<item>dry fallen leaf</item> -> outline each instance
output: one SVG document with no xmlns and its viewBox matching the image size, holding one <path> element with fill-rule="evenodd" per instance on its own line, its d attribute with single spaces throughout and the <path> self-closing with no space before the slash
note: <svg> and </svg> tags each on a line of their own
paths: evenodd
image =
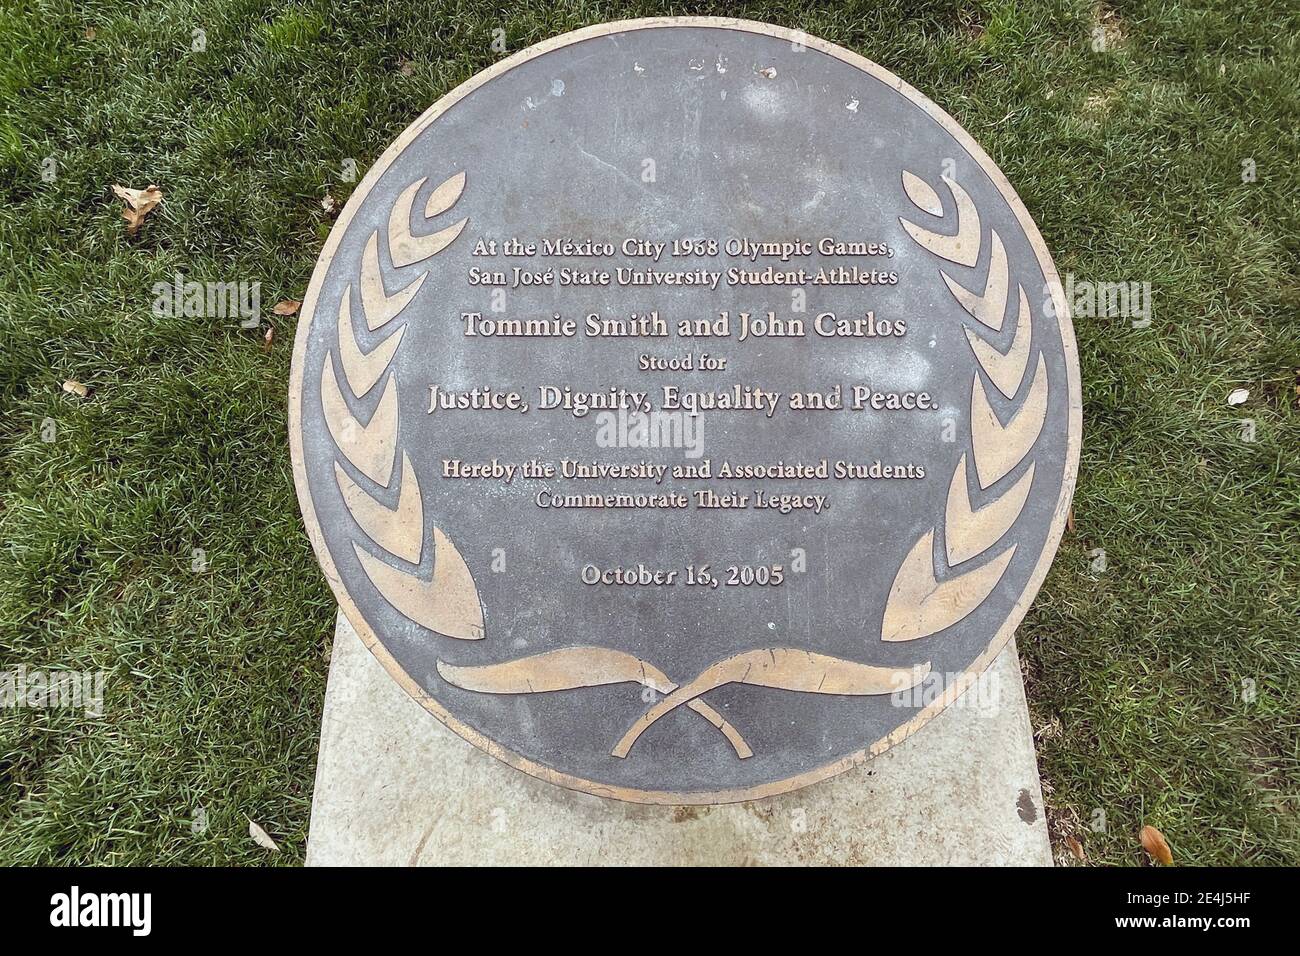
<svg viewBox="0 0 1300 956">
<path fill-rule="evenodd" d="M 84 35 L 87 40 L 94 40 L 96 37 L 96 29 L 92 26 L 85 27 Z"/>
<path fill-rule="evenodd" d="M 1066 837 L 1064 842 L 1071 853 L 1078 861 L 1085 861 L 1085 853 L 1081 842 L 1075 837 L 1071 835 Z"/>
<path fill-rule="evenodd" d="M 327 191 L 324 197 L 321 201 L 321 205 L 325 212 L 332 215 L 337 210 L 337 201 L 332 194 Z"/>
<path fill-rule="evenodd" d="M 400 62 L 399 70 L 402 75 L 408 77 L 414 75 L 414 65 L 411 60 L 403 59 Z"/>
<path fill-rule="evenodd" d="M 276 315 L 283 316 L 292 316 L 297 313 L 302 303 L 298 300 L 285 300 L 279 302 L 272 308 L 272 312 Z"/>
<path fill-rule="evenodd" d="M 1074 533 L 1075 529 L 1075 521 L 1072 506 L 1067 513 L 1067 518 L 1066 525 L 1068 533 Z"/>
<path fill-rule="evenodd" d="M 267 329 L 264 335 L 263 348 L 268 350 L 271 346 L 273 341 L 275 329 L 273 325 L 268 325 Z"/>
<path fill-rule="evenodd" d="M 1248 389 L 1243 388 L 1239 388 L 1232 391 L 1227 398 L 1227 404 L 1230 406 L 1238 406 L 1243 404 L 1249 399 L 1250 393 Z"/>
<path fill-rule="evenodd" d="M 1172 865 L 1173 859 L 1171 850 L 1164 836 L 1160 830 L 1150 825 L 1143 825 L 1139 835 L 1142 846 L 1152 858 L 1165 865 Z"/>
<path fill-rule="evenodd" d="M 133 189 L 114 184 L 112 188 L 115 194 L 127 204 L 122 214 L 127 223 L 127 236 L 134 236 L 147 215 L 160 204 L 165 194 L 155 185 L 151 185 L 142 190 Z"/>
<path fill-rule="evenodd" d="M 1053 715 L 1046 721 L 1039 726 L 1034 732 L 1035 738 L 1040 741 L 1045 741 L 1053 739 L 1060 736 L 1063 730 L 1062 724 L 1058 716 Z"/>
<path fill-rule="evenodd" d="M 70 379 L 63 382 L 62 387 L 65 392 L 84 398 L 88 395 L 88 388 L 83 384 L 75 380 Z"/>
<path fill-rule="evenodd" d="M 279 848 L 275 841 L 270 837 L 264 829 L 249 818 L 249 835 L 258 845 L 275 852 L 279 852 Z"/>
</svg>

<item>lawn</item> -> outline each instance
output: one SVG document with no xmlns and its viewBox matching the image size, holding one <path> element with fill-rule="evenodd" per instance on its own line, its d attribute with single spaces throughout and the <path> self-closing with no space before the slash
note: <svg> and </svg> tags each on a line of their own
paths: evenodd
<svg viewBox="0 0 1300 956">
<path fill-rule="evenodd" d="M 787 3 L 274 3 L 251 0 L 4 2 L 0 17 L 0 670 L 105 672 L 102 718 L 71 708 L 0 708 L 0 864 L 297 864 L 304 854 L 334 606 L 302 529 L 290 475 L 285 406 L 294 318 L 271 314 L 274 302 L 301 298 L 333 215 L 322 199 L 347 200 L 349 159 L 363 172 L 403 128 L 439 97 L 502 56 L 491 44 L 499 28 L 509 52 L 591 22 L 664 13 L 736 15 L 803 29 L 865 55 L 904 77 L 956 117 L 1000 164 L 1038 222 L 1061 272 L 1081 281 L 1150 283 L 1153 312 L 1146 328 L 1118 315 L 1076 316 L 1086 426 L 1072 529 L 1019 636 L 1056 853 L 1073 864 L 1066 839 L 1079 840 L 1089 864 L 1143 864 L 1136 831 L 1145 823 L 1164 831 L 1180 864 L 1300 864 L 1300 648 L 1296 638 L 1300 582 L 1300 276 L 1300 8 L 1291 0 L 1132 0 L 1105 6 L 1073 0 Z M 242 329 L 239 318 L 156 314 L 154 286 L 184 278 L 261 284 L 261 325 Z M 135 236 L 128 236 L 111 185 L 160 186 L 166 197 Z M 250 818 L 280 843 L 276 854 L 248 838 Z"/>
</svg>

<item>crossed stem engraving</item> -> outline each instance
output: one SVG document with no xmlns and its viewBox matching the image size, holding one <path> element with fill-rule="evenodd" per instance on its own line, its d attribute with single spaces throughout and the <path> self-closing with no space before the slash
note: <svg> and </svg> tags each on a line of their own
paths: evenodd
<svg viewBox="0 0 1300 956">
<path fill-rule="evenodd" d="M 439 662 L 437 670 L 443 679 L 462 689 L 485 693 L 510 694 L 535 693 L 623 683 L 634 683 L 670 697 L 679 687 L 659 668 L 626 652 L 596 646 L 578 646 L 565 648 L 498 664 L 462 667 Z M 737 729 L 705 701 L 693 699 L 686 705 L 721 732 L 741 759 L 752 756 L 752 750 Z"/>
<path fill-rule="evenodd" d="M 534 693 L 629 682 L 636 683 L 666 695 L 645 711 L 613 748 L 612 756 L 625 759 L 635 743 L 650 726 L 681 706 L 694 710 L 725 735 L 741 759 L 752 757 L 752 751 L 740 735 L 722 716 L 699 697 L 726 684 L 746 684 L 800 692 L 847 696 L 865 696 L 895 693 L 915 686 L 930 673 L 929 661 L 910 668 L 878 667 L 793 648 L 766 648 L 743 652 L 713 664 L 686 685 L 677 686 L 658 668 L 623 651 L 580 645 L 492 665 L 462 667 L 439 662 L 438 671 L 444 680 L 462 689 L 488 693 Z"/>
</svg>

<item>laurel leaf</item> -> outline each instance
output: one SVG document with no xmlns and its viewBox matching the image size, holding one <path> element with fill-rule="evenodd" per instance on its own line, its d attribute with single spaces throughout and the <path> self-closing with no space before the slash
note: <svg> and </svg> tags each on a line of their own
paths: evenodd
<svg viewBox="0 0 1300 956">
<path fill-rule="evenodd" d="M 593 646 L 571 646 L 503 663 L 480 666 L 458 666 L 438 662 L 438 672 L 448 682 L 467 690 L 486 693 L 511 694 L 535 693 L 630 682 L 639 683 L 665 694 L 676 688 L 661 671 L 632 655 L 616 649 Z"/>
<path fill-rule="evenodd" d="M 404 327 L 391 334 L 372 350 L 366 353 L 359 348 L 353 327 L 351 315 L 351 287 L 347 286 L 344 291 L 339 308 L 338 330 L 341 361 L 348 384 L 354 395 L 360 397 L 368 394 L 390 365 L 406 331 Z"/>
<path fill-rule="evenodd" d="M 389 253 L 395 267 L 401 268 L 423 261 L 442 251 L 456 239 L 468 221 L 467 217 L 429 235 L 414 235 L 411 230 L 411 217 L 414 200 L 427 178 L 423 178 L 411 184 L 399 195 L 389 216 L 388 225 Z M 426 219 L 443 212 L 456 202 L 464 185 L 464 174 L 460 173 L 450 178 L 434 190 L 426 204 Z"/>
<path fill-rule="evenodd" d="M 435 633 L 460 640 L 481 640 L 485 637 L 481 601 L 470 571 L 459 551 L 439 529 L 434 526 L 432 533 L 435 559 L 433 576 L 430 581 L 423 581 L 407 571 L 394 568 L 364 550 L 354 541 L 353 548 L 371 582 L 391 606 L 409 619 Z"/>
<path fill-rule="evenodd" d="M 1046 363 L 1040 351 L 1036 371 L 1028 392 L 1021 405 L 1013 414 L 1010 421 L 1004 425 L 989 402 L 981 377 L 977 373 L 972 384 L 971 417 L 972 446 L 980 489 L 989 488 L 1017 466 L 1029 452 L 1039 437 L 1046 418 L 1049 391 Z"/>
<path fill-rule="evenodd" d="M 1004 321 L 1009 292 L 1009 269 L 1006 251 L 998 234 L 995 230 L 990 233 L 991 242 L 990 265 L 983 292 L 977 294 L 967 289 L 941 269 L 941 275 L 950 291 L 968 313 L 993 331 L 1001 331 Z"/>
<path fill-rule="evenodd" d="M 1016 550 L 1015 545 L 984 565 L 939 582 L 934 574 L 933 553 L 934 530 L 930 529 L 918 540 L 901 564 L 891 588 L 882 620 L 881 640 L 893 642 L 915 640 L 938 632 L 960 621 L 982 604 L 1002 577 Z"/>
<path fill-rule="evenodd" d="M 949 564 L 955 565 L 978 556 L 1002 538 L 1023 511 L 1033 480 L 1036 465 L 1032 462 L 1023 476 L 1009 490 L 979 509 L 972 509 L 967 486 L 966 455 L 960 458 L 951 481 L 945 511 L 945 548 Z"/>
<path fill-rule="evenodd" d="M 375 483 L 387 487 L 391 478 L 395 455 L 397 424 L 397 402 L 395 378 L 390 375 L 370 421 L 363 425 L 353 416 L 342 393 L 334 371 L 332 353 L 327 353 L 321 376 L 322 406 L 327 427 L 335 444 L 350 462 Z"/>
<path fill-rule="evenodd" d="M 941 216 L 943 209 L 941 200 L 938 194 L 929 183 L 907 170 L 903 170 L 902 179 L 904 190 L 911 202 L 919 208 L 933 216 Z"/>
<path fill-rule="evenodd" d="M 419 564 L 423 550 L 423 509 L 421 492 L 408 454 L 403 450 L 399 500 L 395 509 L 386 508 L 352 479 L 337 461 L 334 466 L 337 483 L 346 507 L 363 532 L 373 541 L 385 550 L 412 564 Z"/>
<path fill-rule="evenodd" d="M 979 214 L 969 194 L 950 177 L 942 174 L 941 179 L 948 187 L 956 202 L 958 232 L 953 235 L 940 234 L 900 218 L 900 222 L 914 241 L 934 254 L 967 267 L 973 267 L 978 261 L 981 243 Z"/>
<path fill-rule="evenodd" d="M 386 291 L 382 277 L 378 249 L 378 231 L 371 233 L 363 252 L 360 277 L 360 285 L 364 318 L 369 331 L 375 331 L 398 316 L 419 290 L 427 276 L 427 272 L 422 273 L 408 284 L 391 295 Z M 350 298 L 350 287 L 345 293 L 345 299 Z"/>
<path fill-rule="evenodd" d="M 424 214 L 426 218 L 433 218 L 445 212 L 455 204 L 462 194 L 466 180 L 466 173 L 462 171 L 447 179 L 432 192 L 426 202 Z"/>
<path fill-rule="evenodd" d="M 1006 353 L 1000 352 L 987 343 L 972 329 L 965 330 L 968 341 L 982 368 L 1001 393 L 1009 399 L 1013 398 L 1020 388 L 1028 362 L 1032 337 L 1032 320 L 1028 299 L 1023 287 L 1018 285 L 1018 316 L 1014 337 Z"/>
<path fill-rule="evenodd" d="M 423 582 L 415 573 L 391 566 L 353 541 L 353 548 L 368 577 L 389 605 L 402 615 L 442 636 L 475 641 L 484 638 L 482 605 L 469 568 L 452 542 L 435 527 L 432 532 L 435 559 L 432 579 Z M 394 375 L 389 375 L 382 394 L 368 422 L 363 426 L 351 411 L 335 376 L 332 352 L 327 355 L 321 378 L 321 399 L 328 430 L 342 456 L 371 481 L 388 488 L 396 456 L 398 426 Z M 403 453 L 403 480 L 397 509 L 386 509 L 355 483 L 336 461 L 335 472 L 345 505 L 369 538 L 385 552 L 412 564 L 420 562 L 425 532 L 421 498 L 408 457 Z M 345 287 L 338 319 L 339 353 L 348 386 L 358 398 L 369 393 L 388 369 L 403 339 L 404 328 L 389 336 L 369 352 L 362 351 L 351 322 L 351 288 Z M 416 237 L 411 232 L 411 204 L 428 177 L 413 182 L 402 192 L 388 218 L 389 253 L 395 267 L 409 266 L 440 251 L 456 239 L 467 220 L 429 235 Z M 379 261 L 379 233 L 371 233 L 361 260 L 360 287 L 363 318 L 372 332 L 393 319 L 410 302 L 428 274 L 424 272 L 390 296 L 385 287 Z M 447 210 L 458 200 L 465 183 L 464 172 L 454 175 L 434 190 L 426 204 L 426 219 Z"/>
</svg>

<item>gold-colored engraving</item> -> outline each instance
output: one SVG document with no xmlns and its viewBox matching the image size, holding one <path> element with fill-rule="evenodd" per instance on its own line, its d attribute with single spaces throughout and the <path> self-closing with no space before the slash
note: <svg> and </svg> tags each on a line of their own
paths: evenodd
<svg viewBox="0 0 1300 956">
<path fill-rule="evenodd" d="M 966 289 L 945 272 L 940 273 L 950 291 L 966 311 L 986 326 L 995 331 L 1002 331 L 1009 291 L 1009 266 L 1004 246 L 996 230 L 991 230 L 991 252 L 989 269 L 983 294 L 977 294 Z"/>
<path fill-rule="evenodd" d="M 1013 398 L 1018 391 L 1023 380 L 1031 350 L 1031 314 L 1026 294 L 1022 286 L 1018 286 L 1019 296 L 1018 318 L 1013 340 L 1007 352 L 1003 354 L 985 341 L 972 329 L 965 330 L 969 343 L 981 366 L 994 384 L 1008 399 Z"/>
<path fill-rule="evenodd" d="M 727 684 L 742 684 L 809 693 L 855 696 L 883 695 L 904 691 L 919 683 L 931 672 L 929 661 L 911 668 L 894 668 L 873 666 L 793 648 L 768 648 L 745 652 L 715 663 L 693 680 L 675 690 L 644 713 L 627 732 L 611 752 L 614 757 L 625 758 L 639 737 L 657 721 L 678 707 L 689 703 L 704 693 Z"/>
<path fill-rule="evenodd" d="M 376 231 L 368 238 L 362 258 L 360 277 L 360 286 L 363 308 L 369 330 L 374 332 L 398 316 L 410 302 L 421 287 L 428 273 L 423 273 L 400 290 L 390 295 L 386 291 L 379 262 L 378 243 L 380 234 Z"/>
<path fill-rule="evenodd" d="M 412 573 L 393 567 L 353 541 L 353 547 L 369 579 L 386 601 L 404 616 L 440 635 L 474 641 L 484 637 L 482 605 L 470 570 L 458 550 L 436 526 L 432 530 L 434 561 L 432 577 L 427 583 Z M 388 488 L 396 455 L 397 426 L 396 371 L 390 375 L 371 420 L 363 426 L 353 417 L 336 379 L 331 351 L 322 368 L 321 391 L 327 426 L 341 455 L 374 483 Z M 395 510 L 385 506 L 354 481 L 337 461 L 334 473 L 344 504 L 370 542 L 409 564 L 419 564 L 423 555 L 424 526 L 423 503 L 416 475 L 408 455 L 403 451 L 399 499 Z M 358 396 L 368 393 L 388 370 L 404 338 L 405 327 L 398 329 L 368 353 L 360 349 L 352 323 L 350 285 L 345 291 L 338 313 L 339 356 L 349 388 Z M 360 260 L 361 303 L 367 327 L 374 332 L 393 320 L 408 306 L 428 275 L 425 271 L 393 295 L 386 291 L 379 261 L 378 232 L 370 235 Z M 426 179 L 422 179 L 406 188 L 389 219 L 390 256 L 398 267 L 412 265 L 444 250 L 468 220 L 429 236 L 415 237 L 410 234 L 411 203 Z M 435 189 L 426 205 L 426 219 L 442 213 L 456 202 L 464 188 L 465 176 L 460 172 Z"/>
<path fill-rule="evenodd" d="M 405 327 L 398 329 L 368 353 L 362 351 L 358 345 L 353 330 L 351 316 L 351 286 L 347 286 L 344 291 L 339 310 L 339 340 L 340 358 L 348 385 L 355 396 L 362 397 L 372 389 L 389 365 L 405 333 Z"/>
<path fill-rule="evenodd" d="M 436 526 L 433 530 L 434 569 L 431 580 L 426 582 L 407 572 L 392 567 L 354 542 L 353 547 L 368 577 L 387 602 L 407 618 L 435 633 L 462 640 L 481 640 L 484 636 L 482 608 L 472 576 L 462 556 L 446 536 Z"/>
<path fill-rule="evenodd" d="M 947 185 L 955 200 L 958 220 L 958 232 L 953 235 L 943 235 L 900 218 L 900 222 L 915 241 L 938 256 L 965 266 L 974 266 L 978 260 L 980 248 L 980 218 L 970 195 L 950 177 L 942 174 L 941 179 Z M 903 185 L 906 191 L 906 179 Z"/>
<path fill-rule="evenodd" d="M 390 376 L 377 406 L 369 421 L 364 425 L 353 416 L 339 386 L 333 367 L 333 352 L 326 355 L 322 370 L 321 385 L 322 408 L 329 432 L 337 447 L 356 468 L 377 484 L 387 487 L 390 480 L 395 456 L 397 425 L 397 403 L 395 378 Z"/>
<path fill-rule="evenodd" d="M 411 213 L 415 198 L 428 178 L 422 178 L 406 188 L 397 199 L 388 221 L 389 252 L 394 265 L 400 268 L 418 263 L 439 253 L 456 239 L 468 221 L 467 217 L 430 235 L 416 236 L 411 231 Z M 458 199 L 466 182 L 464 172 L 452 177 L 433 191 L 425 207 L 436 210 L 435 215 L 448 210 Z"/>
<path fill-rule="evenodd" d="M 896 575 L 887 603 L 882 625 L 882 640 L 894 642 L 914 640 L 935 633 L 960 621 L 983 602 L 997 584 L 1016 550 L 1013 546 L 991 562 L 942 582 L 937 581 L 934 573 L 933 544 L 934 532 L 932 528 L 922 536 L 908 554 Z"/>
<path fill-rule="evenodd" d="M 612 757 L 625 758 L 646 729 L 681 705 L 693 708 L 726 734 L 742 759 L 751 753 L 735 731 L 699 697 L 726 684 L 746 684 L 796 692 L 841 695 L 879 695 L 912 688 L 930 673 L 929 663 L 901 669 L 864 664 L 791 648 L 768 648 L 746 652 L 715 663 L 683 686 L 675 686 L 660 670 L 624 652 L 599 647 L 575 646 L 479 667 L 439 664 L 439 674 L 452 685 L 482 693 L 523 694 L 632 682 L 668 695 L 644 712 L 612 750 Z M 908 641 L 934 634 L 960 621 L 985 601 L 1002 577 L 1016 552 L 1014 544 L 982 566 L 937 580 L 933 528 L 916 542 L 896 574 L 883 616 L 882 640 Z M 944 540 L 949 565 L 957 565 L 984 554 L 1005 536 L 1023 509 L 1035 474 L 1032 464 L 1014 486 L 977 510 L 970 505 L 965 455 L 954 472 L 945 511 Z M 980 261 L 980 217 L 969 195 L 949 177 L 941 177 L 955 198 L 957 233 L 945 236 L 903 220 L 903 225 L 917 242 L 941 257 L 972 268 Z M 947 285 L 964 309 L 989 329 L 1002 331 L 1009 290 L 1009 266 L 1003 242 L 994 230 L 983 292 L 971 292 L 940 270 Z M 1025 371 L 1031 339 L 1029 306 L 1023 288 L 1018 286 L 1020 305 L 1015 335 L 1005 355 L 967 330 L 974 353 L 997 386 L 1013 398 Z M 972 447 L 980 478 L 996 468 L 1001 478 L 1023 458 L 1023 451 L 1010 460 L 1002 446 L 980 451 L 994 437 L 982 415 L 988 403 L 977 371 L 972 402 Z M 904 170 L 903 186 L 914 205 L 938 217 L 943 203 L 928 183 Z M 1040 355 L 1038 378 L 1016 417 L 1026 422 L 1042 415 L 1037 405 L 1045 396 L 1045 366 Z M 405 190 L 390 219 L 390 245 L 396 249 L 404 239 L 393 234 L 394 222 L 403 223 L 423 181 Z M 428 208 L 448 209 L 459 194 L 459 184 L 449 180 L 436 190 Z M 373 580 L 394 574 L 393 569 L 358 550 Z M 400 610 L 420 603 L 397 593 L 389 599 Z M 415 587 L 407 580 L 388 582 L 393 587 Z M 1003 428 L 989 408 L 992 425 Z M 1000 443 L 1015 452 L 1016 441 Z"/>
<path fill-rule="evenodd" d="M 989 403 L 981 377 L 977 374 L 973 381 L 971 412 L 972 446 L 980 488 L 988 488 L 1012 470 L 1024 459 L 1039 436 L 1046 417 L 1048 390 L 1045 360 L 1040 352 L 1035 375 L 1026 399 L 1004 426 Z"/>
<path fill-rule="evenodd" d="M 463 689 L 483 693 L 506 694 L 527 694 L 624 683 L 635 683 L 666 695 L 677 689 L 677 685 L 655 666 L 623 651 L 595 646 L 573 646 L 498 664 L 465 667 L 439 662 L 437 670 L 444 680 Z M 741 759 L 752 757 L 752 751 L 736 729 L 703 700 L 693 700 L 687 706 L 721 731 Z"/>
<path fill-rule="evenodd" d="M 956 466 L 948 494 L 945 515 L 944 540 L 948 563 L 952 566 L 978 556 L 999 540 L 1012 526 L 1026 503 L 1033 479 L 1034 467 L 1033 463 L 1011 489 L 978 510 L 972 509 L 968 492 L 966 458 L 964 454 Z"/>
<path fill-rule="evenodd" d="M 520 753 L 467 723 L 427 689 L 393 654 L 377 626 L 368 620 L 344 580 L 340 556 L 325 537 L 312 496 L 321 490 L 308 480 L 308 449 L 313 432 L 303 428 L 304 399 L 311 394 L 310 384 L 317 368 L 311 360 L 322 327 L 333 319 L 331 306 L 319 297 L 339 259 L 339 250 L 350 242 L 345 229 L 336 229 L 327 241 L 318 268 L 307 293 L 295 353 L 289 408 L 294 475 L 308 530 L 330 584 L 342 608 L 388 673 L 425 709 L 476 746 L 524 772 L 559 785 L 602 796 L 661 805 L 720 803 L 767 798 L 830 777 L 882 752 L 914 733 L 961 693 L 993 659 L 1010 638 L 1031 597 L 1038 590 L 1062 530 L 1077 467 L 1080 414 L 1077 359 L 1065 301 L 1045 244 L 1005 177 L 952 118 L 893 74 L 851 53 L 824 42 L 777 27 L 743 23 L 727 18 L 655 18 L 596 26 L 547 41 L 492 66 L 479 81 L 463 84 L 433 107 L 391 147 L 352 197 L 355 207 L 374 195 L 418 137 L 456 104 L 486 83 L 542 56 L 575 43 L 641 29 L 681 26 L 745 31 L 764 36 L 810 43 L 827 56 L 852 65 L 902 94 L 913 105 L 929 113 L 972 159 L 974 171 L 987 177 L 995 195 L 1009 204 L 1013 220 L 1022 226 L 1035 264 L 1040 266 L 1055 307 L 1047 326 L 1060 329 L 1064 355 L 1061 363 L 1052 365 L 1052 384 L 1061 388 L 1067 427 L 1064 474 L 1045 551 L 1029 562 L 1017 561 L 1017 571 L 1024 564 L 1029 578 L 1009 616 L 998 624 L 996 633 L 964 672 L 944 681 L 943 694 L 866 748 L 782 780 L 720 789 L 678 792 L 592 780 L 559 769 L 539 757 Z M 404 234 L 435 228 L 410 219 L 413 205 L 425 181 L 407 188 L 403 213 L 371 236 L 365 251 L 373 251 L 373 269 L 363 263 L 359 286 L 365 319 L 373 332 L 395 318 L 428 276 L 426 272 L 410 268 Z M 971 269 L 979 260 L 978 247 L 981 236 L 955 190 L 951 195 L 949 222 L 938 227 L 954 235 L 942 236 L 905 223 L 908 232 L 922 247 Z M 944 218 L 940 191 L 910 172 L 903 171 L 903 187 L 922 220 Z M 380 276 L 380 234 L 396 239 L 400 250 L 390 250 L 388 282 L 399 282 L 392 269 L 402 270 L 403 287 L 390 298 L 406 298 L 391 309 L 381 305 L 388 293 L 384 285 L 365 282 Z M 441 203 L 450 209 L 463 186 L 447 184 L 464 178 L 460 173 L 432 191 L 424 206 L 427 219 Z M 975 347 L 971 345 L 990 379 L 1010 402 L 1015 396 L 1002 390 L 1016 375 L 996 372 L 988 354 Z M 930 576 L 952 578 L 950 571 L 934 560 L 933 529 L 922 551 L 931 558 Z M 1005 357 L 1024 349 L 1025 369 L 1032 352 L 1018 331 Z M 362 541 L 375 555 L 381 545 Z M 965 238 L 973 238 L 974 254 L 966 247 Z M 1000 349 L 1005 341 L 1000 335 L 994 339 Z M 954 224 L 950 213 L 955 207 L 958 219 Z M 345 209 L 343 225 L 352 222 Z M 446 228 L 454 230 L 464 225 L 463 221 Z M 977 495 L 977 500 L 988 500 L 988 495 Z M 951 258 L 939 249 L 955 253 Z M 365 494 L 364 482 L 357 487 Z"/>
<path fill-rule="evenodd" d="M 937 192 L 924 180 L 907 170 L 902 171 L 902 180 L 904 189 L 908 197 L 917 207 L 930 214 L 937 217 L 942 215 L 943 209 L 941 200 Z"/>
<path fill-rule="evenodd" d="M 340 464 L 335 463 L 336 480 L 348 510 L 366 535 L 383 549 L 412 564 L 418 564 L 421 560 L 423 540 L 422 534 L 423 518 L 422 498 L 414 471 L 408 455 L 403 451 L 398 505 L 395 509 L 386 508 L 349 477 Z"/>
<path fill-rule="evenodd" d="M 432 219 L 449 210 L 459 199 L 463 192 L 466 181 L 466 175 L 463 171 L 450 177 L 432 191 L 426 202 L 424 214 L 426 219 Z"/>
<path fill-rule="evenodd" d="M 913 545 L 896 574 L 882 618 L 881 638 L 886 641 L 908 641 L 930 636 L 962 620 L 984 602 L 1005 573 L 1016 550 L 1014 545 L 983 565 L 938 579 L 934 550 L 935 528 L 931 528 Z M 1040 351 L 1035 376 L 1026 396 L 1005 426 L 991 407 L 979 369 L 973 375 L 971 409 L 971 455 L 981 491 L 990 488 L 1025 460 L 1041 431 L 1046 415 L 1048 389 L 1045 360 Z M 943 528 L 944 550 L 948 568 L 978 558 L 1003 539 L 1024 509 L 1033 480 L 1034 464 L 1012 485 L 977 510 L 970 505 L 966 455 L 962 456 L 954 472 L 946 500 Z M 1022 286 L 1018 285 L 1018 314 L 1014 336 L 1006 354 L 997 350 L 971 329 L 964 330 L 981 369 L 1009 400 L 1019 393 L 1031 352 L 1032 322 L 1028 298 Z M 983 292 L 969 291 L 940 269 L 944 282 L 964 309 L 986 327 L 1000 332 L 1004 322 L 1009 286 L 1009 268 L 1005 248 L 995 229 L 990 231 L 989 263 Z M 910 226 L 908 232 L 923 246 L 943 255 L 931 232 Z M 960 236 L 969 217 L 962 210 L 964 193 L 945 177 L 957 200 Z M 975 256 L 961 264 L 974 266 L 980 258 L 980 234 L 975 228 Z M 910 188 L 907 193 L 915 204 L 921 204 Z"/>
</svg>

